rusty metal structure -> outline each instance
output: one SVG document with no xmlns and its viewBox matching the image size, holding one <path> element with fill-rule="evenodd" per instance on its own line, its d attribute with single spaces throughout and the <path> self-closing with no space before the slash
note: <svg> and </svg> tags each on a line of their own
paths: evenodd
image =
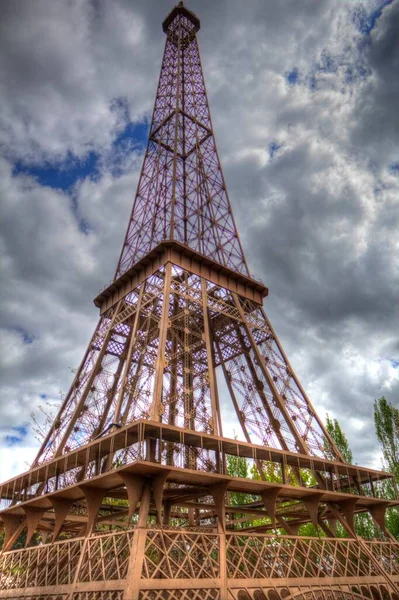
<svg viewBox="0 0 399 600">
<path fill-rule="evenodd" d="M 0 599 L 51 600 L 348 600 L 356 599 L 399 600 L 399 545 L 385 528 L 384 511 L 397 504 L 394 494 L 386 496 L 387 489 L 394 490 L 392 475 L 346 463 L 315 411 L 293 371 L 261 304 L 269 290 L 250 275 L 235 224 L 215 143 L 196 35 L 200 27 L 199 19 L 180 2 L 166 18 L 162 26 L 167 38 L 147 148 L 129 225 L 114 280 L 94 299 L 101 317 L 67 396 L 30 470 L 0 486 L 1 508 L 0 517 L 6 533 L 0 561 Z M 375 523 L 378 539 L 366 540 L 356 534 L 355 522 L 364 513 Z M 234 415 L 241 432 L 237 440 L 224 436 L 222 410 Z M 232 467 L 245 464 L 251 467 L 251 476 Z M 13 548 L 22 535 L 26 541 L 25 548 Z"/>
</svg>

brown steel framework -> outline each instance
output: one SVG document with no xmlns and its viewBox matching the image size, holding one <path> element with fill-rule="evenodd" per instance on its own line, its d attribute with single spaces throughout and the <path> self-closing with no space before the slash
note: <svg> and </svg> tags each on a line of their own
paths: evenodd
<svg viewBox="0 0 399 600">
<path fill-rule="evenodd" d="M 30 470 L 0 486 L 1 518 L 6 533 L 0 561 L 0 599 L 97 600 L 213 600 L 354 599 L 399 600 L 399 545 L 385 528 L 385 510 L 398 502 L 383 495 L 387 489 L 395 490 L 391 474 L 346 464 L 302 388 L 261 306 L 268 289 L 250 276 L 235 225 L 216 148 L 196 37 L 200 20 L 180 3 L 162 23 L 167 38 L 147 148 L 133 209 L 114 281 L 95 298 L 101 317 L 70 390 Z M 365 540 L 356 535 L 355 520 L 360 512 L 369 514 L 379 531 L 379 540 Z M 241 429 L 238 440 L 223 436 L 221 405 L 230 409 Z M 229 457 L 240 458 L 251 464 L 258 478 L 243 478 L 227 472 Z M 311 522 L 318 536 L 301 536 L 300 527 Z M 25 531 L 26 548 L 13 549 Z"/>
</svg>

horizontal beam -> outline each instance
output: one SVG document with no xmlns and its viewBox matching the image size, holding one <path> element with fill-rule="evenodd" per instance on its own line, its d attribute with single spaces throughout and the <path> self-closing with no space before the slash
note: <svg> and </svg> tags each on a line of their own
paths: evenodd
<svg viewBox="0 0 399 600">
<path fill-rule="evenodd" d="M 248 588 L 268 589 L 280 588 L 288 586 L 299 587 L 303 586 L 316 591 L 318 586 L 324 589 L 350 585 L 350 586 L 387 584 L 382 576 L 357 576 L 355 577 L 322 577 L 318 578 L 312 577 L 297 578 L 249 579 L 227 579 L 227 586 L 230 590 Z M 156 579 L 140 579 L 140 590 L 163 589 L 219 589 L 221 580 L 217 578 L 202 579 Z M 56 595 L 70 592 L 72 585 L 23 588 L 8 590 L 0 590 L 0 598 L 9 599 L 26 597 L 30 600 L 34 596 Z M 103 581 L 77 583 L 73 587 L 74 592 L 99 592 L 107 590 L 123 590 L 127 580 L 117 580 Z M 392 576 L 392 580 L 399 583 L 399 576 Z"/>
<path fill-rule="evenodd" d="M 0 498 L 18 501 L 29 501 L 33 498 L 18 498 L 18 493 L 33 485 L 40 484 L 78 467 L 83 467 L 94 461 L 136 443 L 143 443 L 147 438 L 157 439 L 163 442 L 171 442 L 185 446 L 212 450 L 216 452 L 257 460 L 273 462 L 279 464 L 342 476 L 355 476 L 361 482 L 377 481 L 392 478 L 391 474 L 344 463 L 340 463 L 323 459 L 262 446 L 218 436 L 211 435 L 143 419 L 116 430 L 77 449 L 54 459 L 0 485 Z M 219 477 L 223 474 L 199 471 L 195 472 L 196 477 L 190 480 L 185 477 L 186 470 L 182 470 L 184 483 L 204 485 L 205 478 L 212 476 Z M 338 501 L 339 497 L 346 498 L 354 497 L 356 495 L 329 490 L 329 501 Z M 295 486 L 296 496 L 306 490 L 313 494 L 316 489 L 303 486 Z M 366 499 L 370 505 L 377 498 L 359 496 L 363 504 Z M 48 495 L 42 485 L 40 494 L 34 498 L 43 499 Z M 115 476 L 119 469 L 115 469 L 102 476 Z M 163 467 L 155 463 L 145 462 L 148 466 Z M 134 463 L 121 466 L 120 469 L 131 468 Z M 57 490 L 64 496 L 66 487 Z M 248 479 L 248 489 L 254 482 Z M 50 506 L 49 500 L 42 505 Z M 390 506 L 398 503 L 391 501 Z M 86 481 L 89 483 L 98 477 Z M 73 494 L 68 497 L 78 498 Z M 110 490 L 113 486 L 107 486 Z"/>
<path fill-rule="evenodd" d="M 93 303 L 100 308 L 100 314 L 102 314 L 136 288 L 144 281 L 163 266 L 169 262 L 209 281 L 214 284 L 229 290 L 260 305 L 268 294 L 268 288 L 261 283 L 253 279 L 220 264 L 177 241 L 164 241 L 154 248 L 144 257 L 98 294 Z"/>
<path fill-rule="evenodd" d="M 183 485 L 188 483 L 204 487 L 204 495 L 209 493 L 210 486 L 225 483 L 227 491 L 240 492 L 260 495 L 269 489 L 279 488 L 279 499 L 302 501 L 305 498 L 314 496 L 315 489 L 285 484 L 278 484 L 259 480 L 247 479 L 226 475 L 164 465 L 142 460 L 133 463 L 94 477 L 85 482 L 85 486 L 104 491 L 104 496 L 108 491 L 123 486 L 123 480 L 120 474 L 128 473 L 132 475 L 147 478 L 153 478 L 167 473 L 167 482 Z M 27 506 L 40 507 L 48 507 L 51 497 L 80 500 L 85 497 L 78 483 L 57 491 L 45 494 L 20 502 L 7 508 L 0 512 L 0 520 L 3 514 L 9 514 L 17 516 L 24 515 L 23 508 Z M 391 506 L 398 505 L 397 501 L 388 502 L 382 499 L 326 490 L 319 490 L 320 502 L 340 504 L 351 501 L 357 501 L 357 509 L 370 508 L 379 504 Z"/>
<path fill-rule="evenodd" d="M 62 585 L 24 588 L 4 590 L 0 590 L 0 598 L 10 599 L 11 600 L 16 598 L 20 599 L 26 596 L 29 600 L 33 597 L 39 596 L 37 597 L 53 596 L 57 597 L 62 594 L 69 594 L 72 588 L 74 592 L 76 592 L 107 591 L 122 590 L 125 588 L 126 580 L 105 580 L 90 582 L 82 582 L 74 584 L 66 584 Z"/>
</svg>

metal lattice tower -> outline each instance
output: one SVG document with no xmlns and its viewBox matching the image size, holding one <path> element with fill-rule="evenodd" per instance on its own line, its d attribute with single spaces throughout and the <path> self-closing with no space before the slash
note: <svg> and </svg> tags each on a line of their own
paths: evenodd
<svg viewBox="0 0 399 600">
<path fill-rule="evenodd" d="M 250 276 L 236 228 L 215 143 L 196 35 L 200 27 L 199 19 L 180 2 L 166 18 L 162 26 L 167 38 L 146 152 L 131 216 L 114 280 L 94 299 L 101 317 L 71 387 L 30 470 L 0 486 L 1 518 L 6 533 L 0 561 L 0 598 L 71 600 L 211 600 L 355 599 L 399 600 L 399 546 L 385 528 L 385 510 L 398 504 L 392 475 L 345 463 L 295 375 L 262 306 L 268 288 Z M 374 521 L 377 540 L 364 540 L 356 534 L 355 521 L 362 512 Z M 239 439 L 224 437 L 221 405 L 234 414 L 240 429 Z M 313 536 L 304 536 L 303 526 L 313 524 Z M 25 549 L 13 548 L 22 535 L 26 541 Z M 252 477 L 246 474 L 243 464 L 252 467 Z"/>
</svg>

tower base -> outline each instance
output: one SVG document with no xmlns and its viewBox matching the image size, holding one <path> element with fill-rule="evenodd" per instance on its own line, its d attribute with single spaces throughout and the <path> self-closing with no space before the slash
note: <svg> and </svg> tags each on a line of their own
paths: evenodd
<svg viewBox="0 0 399 600">
<path fill-rule="evenodd" d="M 350 538 L 299 538 L 295 536 L 280 536 L 216 532 L 215 528 L 184 530 L 154 528 L 136 529 L 103 533 L 3 553 L 0 559 L 0 598 L 32 600 L 170 600 L 287 600 L 294 598 L 305 600 L 350 600 L 355 598 L 387 600 L 398 600 L 399 570 L 399 545 L 393 542 L 366 542 Z"/>
</svg>

